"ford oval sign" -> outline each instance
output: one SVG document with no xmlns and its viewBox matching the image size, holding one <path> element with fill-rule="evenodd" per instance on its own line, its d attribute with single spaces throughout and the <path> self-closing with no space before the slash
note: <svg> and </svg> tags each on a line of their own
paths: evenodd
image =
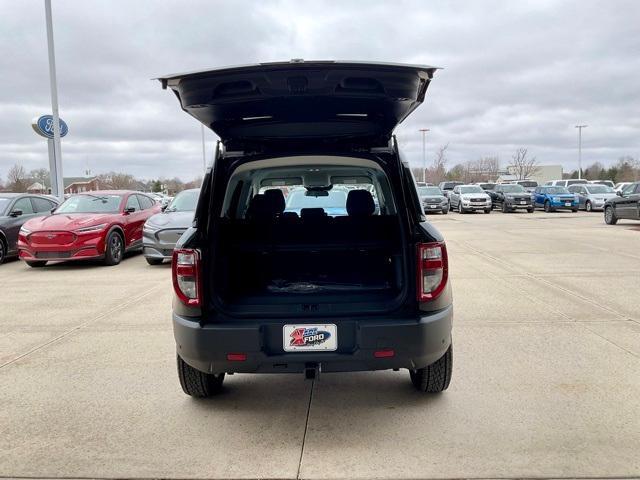
<svg viewBox="0 0 640 480">
<path fill-rule="evenodd" d="M 32 120 L 32 127 L 36 133 L 44 137 L 49 138 L 54 138 L 53 119 L 52 115 L 43 115 Z M 64 137 L 68 132 L 68 126 L 60 117 L 59 121 L 60 129 L 60 137 Z"/>
</svg>

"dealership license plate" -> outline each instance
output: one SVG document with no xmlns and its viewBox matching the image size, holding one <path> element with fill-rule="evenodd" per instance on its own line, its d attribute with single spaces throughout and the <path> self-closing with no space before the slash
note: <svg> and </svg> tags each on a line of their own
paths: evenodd
<svg viewBox="0 0 640 480">
<path fill-rule="evenodd" d="M 570 202 L 565 202 L 565 206 L 567 207 L 571 207 L 572 205 L 572 203 Z"/>
<path fill-rule="evenodd" d="M 433 209 L 437 208 L 437 205 L 430 205 L 429 208 Z"/>
<path fill-rule="evenodd" d="M 526 205 L 528 203 L 525 201 L 520 201 L 521 206 L 522 205 Z"/>
<path fill-rule="evenodd" d="M 337 350 L 337 328 L 335 324 L 317 324 L 313 325 L 283 325 L 283 349 L 288 352 L 311 351 L 333 351 Z"/>
</svg>

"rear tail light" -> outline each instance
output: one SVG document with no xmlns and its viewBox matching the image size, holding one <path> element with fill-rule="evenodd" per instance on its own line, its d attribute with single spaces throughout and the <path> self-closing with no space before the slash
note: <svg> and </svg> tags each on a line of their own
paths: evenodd
<svg viewBox="0 0 640 480">
<path fill-rule="evenodd" d="M 417 300 L 420 302 L 431 301 L 438 297 L 444 289 L 446 285 L 448 277 L 448 261 L 446 247 L 444 242 L 434 242 L 432 243 L 422 243 L 417 245 Z"/>
<path fill-rule="evenodd" d="M 176 249 L 173 251 L 172 266 L 172 275 L 174 290 L 180 301 L 187 306 L 198 307 L 201 305 L 201 282 L 200 251 L 192 249 Z"/>
</svg>

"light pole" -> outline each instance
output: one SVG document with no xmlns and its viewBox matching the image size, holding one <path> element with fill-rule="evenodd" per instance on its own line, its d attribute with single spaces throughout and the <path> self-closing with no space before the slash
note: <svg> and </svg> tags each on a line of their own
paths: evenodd
<svg viewBox="0 0 640 480">
<path fill-rule="evenodd" d="M 578 155 L 579 153 L 578 160 L 578 179 L 581 179 L 581 148 L 581 133 L 582 129 L 587 127 L 589 125 L 577 125 L 574 127 L 578 129 Z"/>
<path fill-rule="evenodd" d="M 422 176 L 422 180 L 425 184 L 426 182 L 426 132 L 430 131 L 430 129 L 428 128 L 419 129 L 419 131 L 422 132 L 422 147 L 423 161 Z"/>
<path fill-rule="evenodd" d="M 51 0 L 45 0 L 45 9 L 48 51 L 50 82 L 53 123 L 53 152 L 54 161 L 50 167 L 54 167 L 50 171 L 53 194 L 61 200 L 64 200 L 64 188 L 62 167 L 60 138 L 61 138 L 58 101 L 56 71 L 53 34 L 52 19 Z"/>
</svg>

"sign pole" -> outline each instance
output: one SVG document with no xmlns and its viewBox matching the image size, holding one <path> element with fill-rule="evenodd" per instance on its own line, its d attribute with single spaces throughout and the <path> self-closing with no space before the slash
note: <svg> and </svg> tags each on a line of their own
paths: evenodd
<svg viewBox="0 0 640 480">
<path fill-rule="evenodd" d="M 64 200 L 64 185 L 63 180 L 59 114 L 58 107 L 58 101 L 56 71 L 55 61 L 52 17 L 51 0 L 44 0 L 45 4 L 46 25 L 47 33 L 48 52 L 51 94 L 53 125 L 53 149 L 49 147 L 50 164 L 55 167 L 50 170 L 52 193 L 62 201 Z M 53 159 L 51 154 L 53 150 Z"/>
</svg>

